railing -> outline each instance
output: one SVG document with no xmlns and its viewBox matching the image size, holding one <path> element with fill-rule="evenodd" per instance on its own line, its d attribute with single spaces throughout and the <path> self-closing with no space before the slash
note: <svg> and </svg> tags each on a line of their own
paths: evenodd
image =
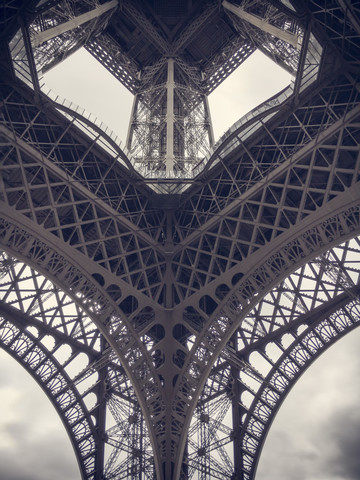
<svg viewBox="0 0 360 480">
<path fill-rule="evenodd" d="M 113 157 L 118 159 L 121 164 L 133 170 L 130 153 L 124 144 L 123 145 L 118 135 L 94 115 L 88 112 L 82 107 L 60 96 L 47 87 L 44 83 L 41 87 L 42 92 L 52 101 L 57 110 L 72 121 L 83 131 Z"/>
<path fill-rule="evenodd" d="M 146 179 L 150 185 L 158 180 L 163 184 L 162 188 L 166 188 L 165 183 L 176 183 L 178 187 L 182 179 L 185 185 L 203 171 L 212 167 L 229 154 L 254 133 L 266 122 L 272 118 L 294 93 L 294 81 L 290 86 L 252 110 L 238 120 L 225 132 L 206 156 L 193 167 L 193 160 L 183 160 L 184 167 L 174 172 L 170 175 L 164 170 L 151 169 L 146 166 L 146 160 L 133 158 L 130 152 L 121 141 L 114 131 L 92 114 L 73 102 L 59 96 L 43 84 L 40 89 L 54 104 L 59 111 L 73 122 L 112 156 L 131 171 L 141 175 Z M 317 78 L 322 52 L 322 47 L 311 33 L 309 40 L 304 67 L 299 90 L 300 92 L 307 88 Z M 34 88 L 32 80 L 23 37 L 20 29 L 10 42 L 10 49 L 16 74 L 23 81 L 32 88 Z"/>
<path fill-rule="evenodd" d="M 125 145 L 123 145 L 120 139 L 116 133 L 112 130 L 103 122 L 99 119 L 93 114 L 87 111 L 82 107 L 60 96 L 47 87 L 45 83 L 41 87 L 42 92 L 50 98 L 54 102 L 59 106 L 63 106 L 68 110 L 70 110 L 77 114 L 77 118 L 81 117 L 87 121 L 87 123 L 92 124 L 102 131 L 105 135 L 109 138 L 125 153 L 129 154 Z"/>
<path fill-rule="evenodd" d="M 266 122 L 276 114 L 284 103 L 292 96 L 294 83 L 293 81 L 287 88 L 275 96 L 256 107 L 238 120 L 221 136 L 207 156 L 193 169 L 193 178 L 203 171 L 207 165 L 209 167 L 217 164 L 219 155 L 225 157 L 229 154 L 255 132 Z"/>
<path fill-rule="evenodd" d="M 294 93 L 295 80 L 290 85 L 282 91 L 253 109 L 233 124 L 219 139 L 209 153 L 193 170 L 193 177 L 195 177 L 203 171 L 206 167 L 209 168 L 218 163 L 221 154 L 222 159 L 228 155 L 266 122 L 272 118 Z M 322 47 L 311 33 L 307 49 L 306 59 L 300 85 L 300 92 L 306 89 L 316 80 L 319 69 L 322 52 Z"/>
</svg>

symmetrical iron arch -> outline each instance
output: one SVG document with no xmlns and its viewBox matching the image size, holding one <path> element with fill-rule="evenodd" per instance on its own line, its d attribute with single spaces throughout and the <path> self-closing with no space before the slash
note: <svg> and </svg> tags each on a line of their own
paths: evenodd
<svg viewBox="0 0 360 480">
<path fill-rule="evenodd" d="M 261 447 L 269 425 L 288 391 L 311 362 L 338 339 L 357 325 L 359 318 L 358 288 L 360 239 L 353 239 L 306 264 L 267 294 L 248 315 L 212 369 L 204 391 L 200 397 L 190 429 L 188 456 L 186 462 L 188 472 L 208 470 L 213 478 L 232 478 L 235 461 L 225 450 L 225 446 L 237 441 L 244 454 L 241 467 L 243 478 L 253 478 Z M 134 394 L 126 376 L 109 349 L 101 351 L 98 331 L 93 324 L 69 298 L 44 277 L 9 255 L 2 254 L 1 317 L 1 345 L 32 374 L 52 400 L 69 431 L 85 478 L 96 478 L 97 449 L 104 447 L 104 441 L 113 448 L 107 467 L 108 478 L 115 478 L 121 472 L 125 478 L 140 471 L 151 479 L 153 472 L 152 455 L 148 451 L 150 445 L 145 432 L 140 433 L 143 446 L 143 466 L 132 459 L 133 451 L 123 441 L 140 437 L 130 429 L 140 422 Z M 84 368 L 69 377 L 65 369 L 85 352 L 88 358 Z M 114 414 L 117 424 L 106 430 L 105 424 L 99 425 L 103 408 Z M 234 424 L 235 418 L 222 422 L 231 405 L 238 410 L 239 429 Z M 84 407 L 84 397 L 95 392 L 97 397 L 93 408 Z M 214 450 L 227 460 L 227 464 L 221 466 L 214 456 Z M 128 456 L 120 465 L 114 463 L 121 454 L 119 446 Z M 241 437 L 234 439 L 236 429 Z M 90 434 L 88 424 L 93 428 Z M 181 362 L 181 354 L 176 361 Z M 247 346 L 238 348 L 246 342 Z"/>
<path fill-rule="evenodd" d="M 357 8 L 336 0 L 323 7 L 314 2 L 247 1 L 234 3 L 237 13 L 229 13 L 228 2 L 194 2 L 191 8 L 170 1 L 172 10 L 157 2 L 97 2 L 93 1 L 41 2 L 6 1 L 1 14 L 7 25 L 2 34 L 0 145 L 0 244 L 6 253 L 1 255 L 1 344 L 33 374 L 55 405 L 70 434 L 84 479 L 159 479 L 222 478 L 250 480 L 254 475 L 264 438 L 280 404 L 301 373 L 327 347 L 358 324 L 360 197 L 359 17 Z M 83 44 L 148 107 L 153 101 L 168 111 L 166 121 L 155 133 L 161 144 L 172 135 L 174 142 L 155 146 L 156 155 L 164 147 L 165 157 L 159 159 L 158 188 L 137 174 L 111 137 L 67 108 L 65 117 L 41 91 L 37 72 L 39 55 L 55 62 Z M 181 143 L 180 114 L 174 123 L 171 115 L 179 105 L 171 78 L 187 90 L 182 106 L 190 109 L 250 54 L 256 46 L 297 72 L 293 86 L 234 125 L 213 149 L 209 163 L 193 178 L 174 178 L 182 168 L 172 156 Z M 218 36 L 210 45 L 207 35 L 214 18 L 227 41 L 222 45 Z M 118 36 L 120 26 L 132 32 L 125 44 Z M 166 86 L 158 98 L 151 95 L 151 85 Z M 81 371 L 71 371 L 80 357 L 86 358 Z M 240 24 L 246 38 L 239 43 Z M 295 47 L 301 37 L 302 49 Z"/>
</svg>

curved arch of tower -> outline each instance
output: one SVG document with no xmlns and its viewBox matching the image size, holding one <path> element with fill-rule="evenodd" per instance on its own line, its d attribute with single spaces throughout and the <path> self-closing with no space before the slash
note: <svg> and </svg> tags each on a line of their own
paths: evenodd
<svg viewBox="0 0 360 480">
<path fill-rule="evenodd" d="M 307 367 L 328 347 L 359 324 L 360 218 L 360 81 L 360 11 L 349 2 L 331 0 L 323 8 L 318 2 L 239 0 L 178 2 L 111 0 L 36 1 L 6 0 L 0 11 L 0 346 L 22 364 L 44 390 L 60 416 L 72 442 L 83 480 L 138 479 L 176 480 L 205 479 L 253 480 L 265 437 L 284 397 Z M 70 106 L 47 97 L 41 85 L 41 73 L 55 66 L 81 47 L 86 49 L 135 96 L 125 148 L 113 135 Z M 215 144 L 207 96 L 258 48 L 294 76 L 290 86 L 237 121 Z"/>
</svg>

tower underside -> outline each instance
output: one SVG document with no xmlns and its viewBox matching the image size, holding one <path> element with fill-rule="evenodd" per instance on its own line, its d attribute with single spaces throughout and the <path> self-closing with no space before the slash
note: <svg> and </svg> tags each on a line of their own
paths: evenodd
<svg viewBox="0 0 360 480">
<path fill-rule="evenodd" d="M 360 23 L 358 7 L 336 0 L 320 6 L 315 2 L 280 1 L 194 2 L 121 1 L 25 2 L 5 1 L 1 14 L 0 188 L 0 345 L 39 382 L 61 417 L 72 441 L 83 479 L 210 479 L 253 480 L 265 436 L 284 398 L 306 368 L 328 347 L 359 324 L 360 210 L 360 98 L 359 77 Z M 49 69 L 83 46 L 135 95 L 126 148 L 121 149 L 111 135 L 66 105 L 57 104 L 43 93 L 39 71 Z M 218 142 L 214 144 L 207 95 L 257 48 L 293 74 L 291 85 L 232 126 Z"/>
</svg>

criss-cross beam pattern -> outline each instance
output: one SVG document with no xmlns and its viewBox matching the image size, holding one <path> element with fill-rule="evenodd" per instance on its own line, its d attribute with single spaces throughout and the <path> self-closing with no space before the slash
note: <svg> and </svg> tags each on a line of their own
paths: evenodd
<svg viewBox="0 0 360 480">
<path fill-rule="evenodd" d="M 66 371 L 70 366 L 72 362 L 76 363 L 80 360 L 82 353 L 82 348 L 77 344 L 73 351 L 69 344 L 68 335 L 58 335 L 55 341 L 48 329 L 42 329 L 42 325 L 37 325 L 32 318 L 22 317 L 19 313 L 1 305 L 0 329 L 1 347 L 20 362 L 42 387 L 52 402 L 65 425 L 80 463 L 82 477 L 91 479 L 96 478 L 96 474 L 100 474 L 103 468 L 104 430 L 103 416 L 100 415 L 103 401 L 100 381 L 89 385 L 83 390 L 75 387 L 72 378 Z M 61 361 L 57 360 L 57 353 L 61 356 L 61 352 L 68 354 L 69 358 L 64 357 Z M 31 333 L 32 327 L 37 334 Z M 76 380 L 81 381 L 81 375 Z M 82 354 L 87 357 L 87 352 Z"/>
<path fill-rule="evenodd" d="M 44 70 L 52 68 L 57 64 L 83 46 L 84 46 L 91 36 L 99 35 L 106 27 L 110 17 L 118 5 L 118 1 L 114 0 L 107 2 L 101 6 L 96 0 L 81 0 L 77 2 L 70 1 L 62 2 L 56 2 L 51 9 L 51 14 L 49 15 L 49 7 L 45 10 L 40 4 L 39 9 L 39 14 L 32 25 L 31 32 L 31 36 L 33 45 L 42 47 L 35 50 L 35 56 L 38 66 Z"/>
<path fill-rule="evenodd" d="M 358 3 L 345 0 L 327 1 L 323 2 L 319 1 L 309 1 L 305 7 L 301 1 L 295 1 L 294 4 L 302 4 L 302 8 L 306 7 L 308 13 L 321 25 L 325 33 L 344 58 L 357 69 L 359 67 L 360 49 L 360 24 L 359 20 L 360 10 Z"/>
<path fill-rule="evenodd" d="M 238 134 L 238 146 L 224 159 L 221 150 L 218 156 L 220 161 L 211 179 L 192 191 L 174 214 L 174 295 L 178 301 L 183 301 L 201 288 L 219 278 L 224 279 L 227 271 L 235 272 L 236 265 L 244 265 L 244 260 L 326 204 L 358 181 L 359 161 L 359 146 L 354 137 L 358 135 L 359 107 L 359 93 L 355 82 L 351 78 L 339 77 L 333 83 L 319 90 L 310 100 L 290 114 L 286 119 L 275 125 L 263 125 L 254 142 L 242 142 L 241 129 Z"/>
<path fill-rule="evenodd" d="M 87 255 L 72 248 L 70 237 L 61 236 L 60 243 L 56 245 L 60 237 L 45 228 L 49 237 L 40 239 L 38 234 L 30 235 L 31 227 L 19 228 L 19 220 L 28 219 L 32 224 L 39 206 L 45 201 L 50 209 L 62 198 L 65 202 L 60 219 L 56 213 L 58 227 L 66 225 L 65 216 L 72 223 L 87 229 L 81 218 L 85 219 L 88 209 L 94 213 L 98 207 L 92 207 L 88 189 L 84 188 L 85 200 L 73 195 L 70 178 L 63 169 L 57 168 L 56 172 L 44 168 L 43 161 L 47 159 L 41 151 L 22 141 L 20 137 L 14 142 L 13 132 L 9 137 L 5 126 L 2 146 L 6 151 L 3 166 L 5 167 L 2 185 L 6 186 L 2 193 L 2 222 L 1 229 L 2 243 L 14 255 L 24 259 L 61 285 L 68 294 L 84 308 L 103 332 L 106 340 L 120 357 L 128 375 L 131 379 L 132 364 L 137 372 L 132 380 L 138 395 L 143 389 L 143 409 L 150 409 L 146 419 L 162 410 L 161 389 L 160 380 L 154 369 L 157 361 L 155 345 L 162 331 L 157 332 L 152 305 L 155 301 L 145 294 L 146 301 L 141 300 L 137 291 L 126 280 L 121 285 L 115 275 L 110 282 L 105 281 L 103 274 L 95 271 L 89 273 L 88 268 L 94 261 Z M 105 215 L 96 228 L 99 235 L 110 234 Z M 114 253 L 135 263 L 141 274 L 141 268 L 137 262 L 135 252 L 124 256 L 117 246 Z M 131 222 L 134 233 L 134 244 L 129 236 L 125 242 L 131 251 L 138 242 L 137 230 Z M 83 213 L 72 211 L 75 216 L 65 213 L 83 203 Z M 15 204 L 23 210 L 21 215 L 12 220 Z M 40 215 L 36 221 L 45 225 L 47 216 Z M 71 153 L 70 144 L 76 149 L 76 143 L 65 143 L 65 150 Z M 132 324 L 127 322 L 125 314 L 134 316 Z M 38 196 L 30 185 L 36 185 L 40 188 Z M 65 256 L 61 253 L 65 245 L 69 245 L 69 249 Z M 112 232 L 110 236 L 118 242 L 119 238 L 116 232 Z M 81 183 L 75 181 L 76 191 L 80 193 Z M 129 274 L 136 275 L 132 264 L 128 269 Z M 88 266 L 78 264 L 79 259 L 83 259 Z M 25 203 L 22 202 L 23 193 L 27 191 Z M 93 167 L 98 168 L 100 163 L 93 162 Z M 18 171 L 12 176 L 12 166 Z M 112 211 L 113 219 L 120 215 Z M 94 195 L 93 200 L 96 204 L 99 198 Z M 18 189 L 18 179 L 23 186 Z M 54 188 L 52 198 L 50 183 Z M 91 152 L 86 147 L 88 158 Z M 15 145 L 19 142 L 24 149 Z M 93 172 L 87 171 L 92 179 Z M 136 331 L 142 331 L 142 338 Z M 71 260 L 71 250 L 75 255 Z M 88 238 L 91 244 L 92 233 Z M 137 292 L 137 298 L 133 295 Z"/>
<path fill-rule="evenodd" d="M 92 371 L 87 367 L 101 355 L 102 346 L 99 332 L 89 325 L 89 319 L 84 313 L 71 299 L 57 288 L 48 280 L 30 268 L 2 252 L 1 257 L 0 318 L 1 346 L 18 360 L 29 371 L 42 387 L 51 400 L 66 426 L 76 452 L 79 457 L 83 478 L 95 478 L 95 473 L 100 473 L 103 465 L 103 455 L 104 417 L 102 413 L 102 405 L 104 401 L 102 370 Z"/>
<path fill-rule="evenodd" d="M 9 183 L 7 203 L 42 225 L 51 233 L 71 245 L 78 245 L 78 250 L 105 266 L 119 276 L 123 273 L 125 282 L 131 284 L 135 282 L 139 290 L 148 288 L 147 295 L 155 297 L 161 295 L 164 260 L 158 249 L 158 240 L 163 238 L 164 215 L 149 206 L 149 192 L 136 185 L 136 179 L 131 179 L 128 172 L 121 173 L 112 167 L 118 160 L 104 156 L 95 143 L 89 146 L 83 136 L 60 116 L 53 121 L 14 90 L 9 90 L 5 102 L 5 121 L 2 126 L 3 166 L 6 170 Z M 72 190 L 70 178 L 84 188 L 76 193 Z M 14 133 L 18 136 L 18 147 L 14 147 L 12 137 Z M 145 280 L 147 268 L 151 280 Z M 24 182 L 29 184 L 29 189 L 24 189 Z M 94 194 L 89 204 L 89 192 Z M 124 251 L 129 254 L 125 260 Z"/>
<path fill-rule="evenodd" d="M 109 457 L 105 468 L 110 477 L 114 472 L 114 460 L 122 455 L 122 468 L 126 468 L 126 473 L 135 472 L 141 468 L 145 472 L 153 473 L 153 463 L 150 459 L 151 447 L 145 424 L 141 424 L 141 432 L 137 432 L 140 421 L 128 422 L 129 417 L 136 414 L 141 417 L 135 394 L 129 380 L 112 349 L 107 345 L 96 326 L 81 308 L 72 299 L 45 277 L 29 266 L 2 252 L 0 258 L 0 340 L 2 348 L 20 362 L 41 386 L 57 410 L 69 434 L 79 461 L 82 478 L 92 480 L 100 478 L 103 474 L 105 454 Z M 134 459 L 133 451 L 143 444 L 141 464 Z"/>
<path fill-rule="evenodd" d="M 179 7 L 177 20 L 161 7 L 123 2 L 121 11 L 113 1 L 102 19 L 96 2 L 66 2 L 66 11 L 81 16 L 92 9 L 95 21 L 80 27 L 90 45 L 98 38 L 106 38 L 110 47 L 106 54 L 124 65 L 124 78 L 137 88 L 130 69 L 144 57 L 152 58 L 151 70 L 142 72 L 149 85 L 162 67 L 162 57 L 179 55 L 176 61 L 191 83 L 200 81 L 189 52 L 200 57 L 211 47 L 199 42 L 210 19 L 220 18 L 224 29 L 244 30 L 245 40 L 267 51 L 277 61 L 299 71 L 293 87 L 234 126 L 215 147 L 203 172 L 176 194 L 156 194 L 131 167 L 125 155 L 95 127 L 67 111 L 62 113 L 39 91 L 28 88 L 13 76 L 10 54 L 0 56 L 2 70 L 0 132 L 0 244 L 6 253 L 2 254 L 0 268 L 1 344 L 30 371 L 48 394 L 69 431 L 85 479 L 155 478 L 163 480 L 223 478 L 249 480 L 253 478 L 264 437 L 285 395 L 308 365 L 328 346 L 358 323 L 359 265 L 360 201 L 360 137 L 359 74 L 356 60 L 359 32 L 357 10 L 344 2 L 327 2 L 324 9 L 309 1 L 306 9 L 294 2 L 295 12 L 277 2 L 236 2 L 244 10 L 236 17 L 209 4 L 202 11 L 198 1 L 187 13 Z M 28 22 L 49 36 L 52 14 L 71 48 L 74 35 L 67 28 L 68 17 L 60 21 L 63 6 L 48 1 L 30 14 Z M 211 57 L 220 69 L 211 70 L 208 57 L 202 66 L 214 79 L 208 89 L 222 79 L 221 52 L 225 71 L 234 50 L 244 48 L 235 42 L 234 35 Z M 285 55 L 287 47 L 268 32 L 287 27 L 287 34 L 299 35 L 303 44 L 297 58 Z M 126 49 L 138 34 L 148 44 L 134 43 L 132 62 L 125 68 L 127 52 L 114 42 L 120 25 L 132 30 Z M 256 14 L 268 22 L 263 29 L 256 27 Z M 71 370 L 86 354 L 86 360 L 78 371 Z M 117 25 L 111 9 L 124 16 Z M 13 23 L 27 15 L 11 15 Z M 284 14 L 295 23 L 284 22 Z"/>
<path fill-rule="evenodd" d="M 226 478 L 249 479 L 254 478 L 260 451 L 270 425 L 282 401 L 301 373 L 327 348 L 343 335 L 359 324 L 359 239 L 353 239 L 331 250 L 303 266 L 270 291 L 246 317 L 214 365 L 199 399 L 189 432 L 189 449 L 185 460 L 189 470 L 211 471 L 211 478 Z M 229 459 L 229 444 L 240 454 Z"/>
</svg>

